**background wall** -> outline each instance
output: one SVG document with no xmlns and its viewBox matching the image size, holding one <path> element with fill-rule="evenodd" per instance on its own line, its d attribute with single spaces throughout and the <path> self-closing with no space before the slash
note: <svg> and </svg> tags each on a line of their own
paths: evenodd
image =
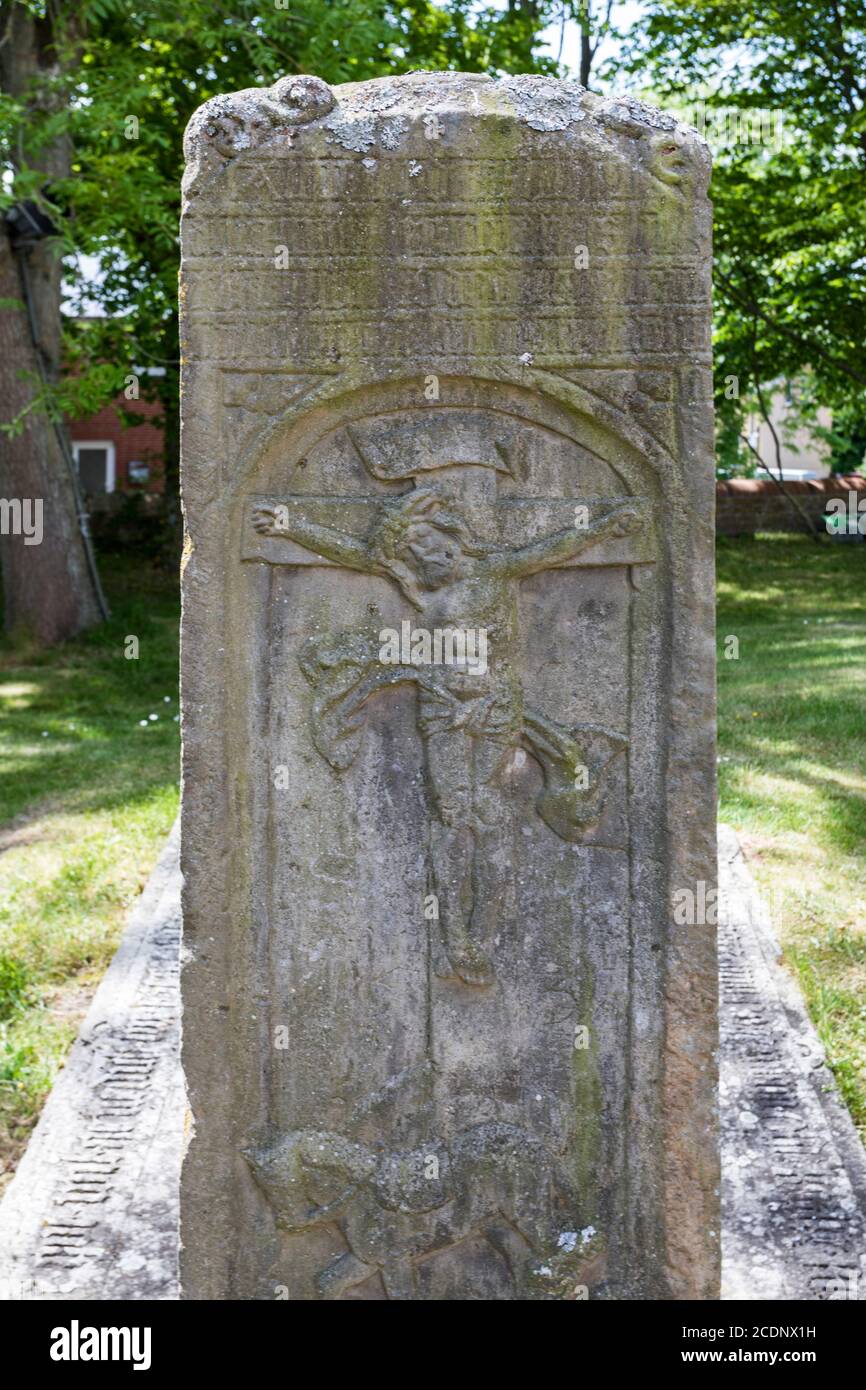
<svg viewBox="0 0 866 1390">
<path fill-rule="evenodd" d="M 791 503 L 774 482 L 767 478 L 754 479 L 737 479 L 717 483 L 716 492 L 717 507 L 716 534 L 727 535 L 751 534 L 757 531 L 805 532 L 808 528 Z M 785 482 L 785 491 L 793 494 L 813 519 L 819 523 L 831 497 L 846 499 L 850 492 L 857 493 L 857 502 L 866 501 L 866 478 L 859 475 L 838 475 L 817 480 Z"/>
</svg>

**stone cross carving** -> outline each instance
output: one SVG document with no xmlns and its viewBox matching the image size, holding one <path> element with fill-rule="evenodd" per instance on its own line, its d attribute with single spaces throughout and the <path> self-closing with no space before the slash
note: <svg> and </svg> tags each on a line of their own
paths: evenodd
<svg viewBox="0 0 866 1390">
<path fill-rule="evenodd" d="M 365 702 L 378 690 L 409 679 L 418 685 L 418 726 L 425 745 L 427 778 L 436 822 L 431 843 L 432 867 L 447 960 L 454 973 L 468 985 L 487 985 L 494 979 L 489 947 L 501 911 L 503 879 L 499 866 L 499 802 L 503 767 L 521 747 L 539 759 L 546 781 L 537 809 L 549 826 L 563 838 L 577 841 L 603 808 L 603 768 L 627 740 L 607 729 L 585 726 L 568 729 L 524 703 L 514 652 L 517 630 L 516 585 L 531 575 L 585 561 L 606 542 L 635 537 L 643 520 L 634 500 L 566 501 L 557 506 L 563 529 L 549 531 L 550 504 L 518 498 L 519 523 L 526 537 L 522 544 L 497 544 L 476 534 L 470 518 L 496 508 L 496 468 L 446 463 L 447 486 L 418 486 L 387 505 L 375 499 L 250 498 L 250 524 L 257 536 L 281 543 L 258 555 L 277 563 L 326 562 L 394 580 L 428 632 L 483 633 L 490 657 L 482 673 L 466 664 L 383 664 L 357 633 L 312 644 L 304 669 L 315 686 L 314 735 L 317 747 L 334 767 L 346 767 Z M 640 558 L 640 548 L 632 546 L 616 557 L 620 564 Z M 244 556 L 251 559 L 258 550 L 247 530 Z M 362 516 L 367 523 L 362 534 L 353 529 Z"/>
</svg>

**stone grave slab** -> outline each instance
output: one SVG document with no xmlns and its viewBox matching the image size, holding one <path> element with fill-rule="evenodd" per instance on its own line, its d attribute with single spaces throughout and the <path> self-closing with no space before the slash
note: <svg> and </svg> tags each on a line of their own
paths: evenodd
<svg viewBox="0 0 866 1390">
<path fill-rule="evenodd" d="M 179 1003 L 180 885 L 178 823 L 134 910 L 117 952 L 101 984 L 16 1173 L 0 1205 L 0 1298 L 54 1300 L 165 1299 L 177 1297 L 177 1185 L 180 1165 L 185 1097 L 179 1058 Z"/>
<path fill-rule="evenodd" d="M 866 1299 L 866 1154 L 826 1064 L 825 1054 L 793 977 L 779 965 L 780 950 L 733 830 L 723 825 L 720 835 L 720 880 L 726 887 L 719 913 L 723 1212 L 723 1299 Z"/>
<path fill-rule="evenodd" d="M 181 288 L 183 380 L 184 1060 L 194 1124 L 181 1184 L 182 1285 L 187 1298 L 418 1299 L 714 1298 L 720 1276 L 715 927 L 673 920 L 672 895 L 709 893 L 715 883 L 713 557 L 709 158 L 701 138 L 658 110 L 546 79 L 422 73 L 333 88 L 308 75 L 214 99 L 194 115 L 186 135 Z"/>
</svg>

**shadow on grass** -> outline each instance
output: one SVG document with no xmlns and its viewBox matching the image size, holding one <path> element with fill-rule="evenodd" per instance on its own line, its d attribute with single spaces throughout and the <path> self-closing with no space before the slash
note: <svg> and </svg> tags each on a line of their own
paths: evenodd
<svg viewBox="0 0 866 1390">
<path fill-rule="evenodd" d="M 134 557 L 124 563 L 112 562 L 104 572 L 113 614 L 110 620 L 55 648 L 36 648 L 25 642 L 0 641 L 0 710 L 4 714 L 0 751 L 0 822 L 32 813 L 61 796 L 65 809 L 98 810 L 123 806 L 158 786 L 177 783 L 179 767 L 178 686 L 178 586 L 163 574 L 136 563 Z M 129 637 L 137 638 L 138 658 L 128 659 Z"/>
<path fill-rule="evenodd" d="M 856 855 L 863 852 L 866 841 L 866 797 L 851 790 L 841 788 L 828 777 L 816 772 L 806 772 L 800 764 L 794 765 L 785 758 L 775 758 L 763 756 L 746 767 L 765 775 L 781 777 L 809 788 L 818 799 L 818 813 L 813 805 L 808 806 L 792 801 L 787 816 L 789 828 L 799 828 L 791 823 L 801 821 L 800 831 L 812 835 L 826 847 L 831 847 L 846 855 Z M 723 765 L 720 771 L 721 798 L 723 802 L 735 801 L 741 810 L 749 810 L 758 815 L 767 812 L 767 788 L 752 791 L 741 781 L 742 768 Z M 785 798 L 782 789 L 777 800 L 780 808 Z"/>
</svg>

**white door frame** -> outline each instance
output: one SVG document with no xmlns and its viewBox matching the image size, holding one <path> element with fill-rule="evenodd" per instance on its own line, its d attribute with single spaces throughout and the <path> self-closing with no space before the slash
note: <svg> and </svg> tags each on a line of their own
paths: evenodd
<svg viewBox="0 0 866 1390">
<path fill-rule="evenodd" d="M 106 466 L 105 491 L 110 494 L 115 490 L 116 474 L 116 447 L 114 442 L 110 440 L 86 439 L 71 440 L 73 455 L 77 468 L 79 460 L 78 455 L 80 449 L 97 448 L 104 448 L 106 452 Z"/>
</svg>

